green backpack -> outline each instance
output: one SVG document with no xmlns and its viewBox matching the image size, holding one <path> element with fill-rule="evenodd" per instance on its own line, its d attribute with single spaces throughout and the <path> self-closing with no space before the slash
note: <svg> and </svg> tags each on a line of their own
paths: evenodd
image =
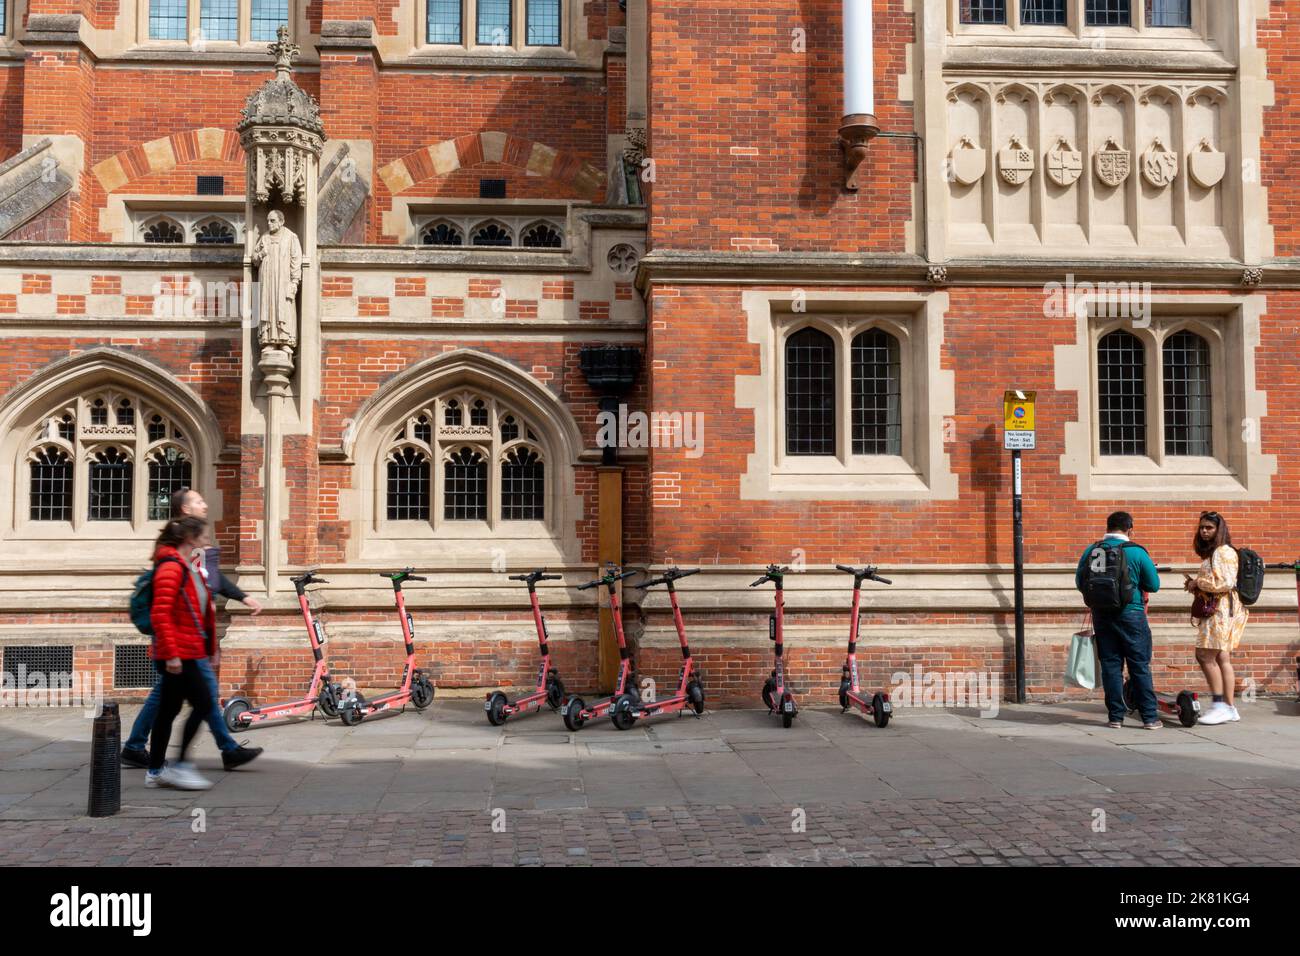
<svg viewBox="0 0 1300 956">
<path fill-rule="evenodd" d="M 130 620 L 142 634 L 152 636 L 153 632 L 151 617 L 153 598 L 153 580 L 158 565 L 144 572 L 136 579 L 129 604 Z M 171 557 L 165 557 L 158 564 L 168 561 L 180 563 L 178 559 Z"/>
</svg>

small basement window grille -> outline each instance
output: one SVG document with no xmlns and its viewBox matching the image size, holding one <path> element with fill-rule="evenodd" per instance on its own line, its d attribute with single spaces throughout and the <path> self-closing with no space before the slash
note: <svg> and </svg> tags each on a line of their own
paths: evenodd
<svg viewBox="0 0 1300 956">
<path fill-rule="evenodd" d="M 150 654 L 151 644 L 123 643 L 114 646 L 114 677 L 113 686 L 117 689 L 139 689 L 152 687 L 156 677 L 156 673 Z"/>
<path fill-rule="evenodd" d="M 73 668 L 73 647 L 69 645 L 9 645 L 4 647 L 3 660 L 3 670 L 5 682 L 16 690 L 56 687 L 70 687 Z"/>
<path fill-rule="evenodd" d="M 196 191 L 198 195 L 224 195 L 224 176 L 197 176 Z"/>
<path fill-rule="evenodd" d="M 480 198 L 487 199 L 503 199 L 507 197 L 507 184 L 505 179 L 480 179 Z"/>
</svg>

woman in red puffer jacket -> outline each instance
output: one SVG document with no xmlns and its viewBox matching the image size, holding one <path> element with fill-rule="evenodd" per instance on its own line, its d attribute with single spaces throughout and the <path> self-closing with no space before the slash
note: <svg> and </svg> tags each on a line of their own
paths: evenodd
<svg viewBox="0 0 1300 956">
<path fill-rule="evenodd" d="M 201 777 L 185 757 L 198 728 L 213 707 L 209 685 L 197 662 L 209 657 L 215 634 L 215 608 L 201 568 L 191 560 L 208 544 L 207 524 L 203 519 L 188 516 L 168 522 L 158 539 L 154 556 L 153 599 L 151 617 L 154 634 L 152 653 L 156 670 L 161 676 L 159 709 L 151 733 L 150 764 L 145 782 L 147 787 L 169 786 L 181 789 L 207 789 L 212 783 Z M 174 720 L 187 700 L 193 708 L 184 726 L 178 763 L 164 765 Z"/>
</svg>

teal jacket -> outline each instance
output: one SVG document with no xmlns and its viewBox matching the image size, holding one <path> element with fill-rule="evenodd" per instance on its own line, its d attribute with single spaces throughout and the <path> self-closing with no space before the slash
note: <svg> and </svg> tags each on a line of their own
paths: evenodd
<svg viewBox="0 0 1300 956">
<path fill-rule="evenodd" d="M 1156 566 L 1146 551 L 1140 547 L 1127 547 L 1126 556 L 1131 581 L 1135 585 L 1129 607 L 1144 608 L 1143 594 L 1159 592 L 1160 583 Z M 1080 559 L 1076 571 L 1076 588 L 1083 591 L 1084 577 L 1089 555 L 1096 543 L 1087 546 Z M 1113 547 L 1126 543 L 1117 538 L 1105 537 L 1100 542 L 1103 547 Z"/>
</svg>

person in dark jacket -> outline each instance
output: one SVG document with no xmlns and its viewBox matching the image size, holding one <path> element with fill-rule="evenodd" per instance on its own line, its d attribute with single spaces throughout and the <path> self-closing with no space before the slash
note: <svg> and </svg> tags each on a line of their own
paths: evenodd
<svg viewBox="0 0 1300 956">
<path fill-rule="evenodd" d="M 160 698 L 151 733 L 149 767 L 145 781 L 146 788 L 164 786 L 187 790 L 203 790 L 212 786 L 186 758 L 195 733 L 213 706 L 209 685 L 197 663 L 206 660 L 215 640 L 215 605 L 200 568 L 190 560 L 207 542 L 207 523 L 200 518 L 189 516 L 168 522 L 158 539 L 154 555 L 153 598 L 151 616 L 153 632 L 152 658 L 159 677 Z M 168 765 L 165 760 L 174 721 L 186 701 L 192 708 L 183 729 L 178 762 Z"/>
<path fill-rule="evenodd" d="M 1090 559 L 1095 548 L 1124 548 L 1132 592 L 1128 605 L 1115 613 L 1094 612 L 1092 617 L 1108 716 L 1108 727 L 1121 729 L 1127 710 L 1123 693 L 1123 671 L 1126 664 L 1144 729 L 1157 730 L 1161 727 L 1150 667 L 1153 650 L 1153 640 L 1145 609 L 1145 595 L 1157 592 L 1160 586 L 1157 568 L 1145 549 L 1131 542 L 1130 536 L 1134 523 L 1131 514 L 1121 511 L 1109 515 L 1107 522 L 1107 532 L 1100 542 L 1090 544 L 1081 557 L 1076 570 L 1076 587 L 1083 592 Z"/>
<path fill-rule="evenodd" d="M 221 712 L 220 695 L 216 673 L 220 660 L 220 647 L 214 643 L 211 657 L 198 665 L 208 683 L 213 706 L 206 720 L 222 756 L 224 770 L 232 770 L 254 759 L 263 752 L 262 748 L 241 746 L 231 735 Z M 122 761 L 128 765 L 143 768 L 149 765 L 149 753 L 146 746 L 160 700 L 160 679 L 155 684 L 137 717 L 121 754 Z M 244 603 L 255 616 L 263 610 L 260 602 L 246 594 L 220 572 L 220 547 L 210 544 L 202 550 L 202 567 L 209 590 L 214 594 Z M 208 509 L 207 501 L 195 490 L 183 487 L 171 497 L 171 518 L 175 520 L 189 515 L 206 521 Z"/>
</svg>

